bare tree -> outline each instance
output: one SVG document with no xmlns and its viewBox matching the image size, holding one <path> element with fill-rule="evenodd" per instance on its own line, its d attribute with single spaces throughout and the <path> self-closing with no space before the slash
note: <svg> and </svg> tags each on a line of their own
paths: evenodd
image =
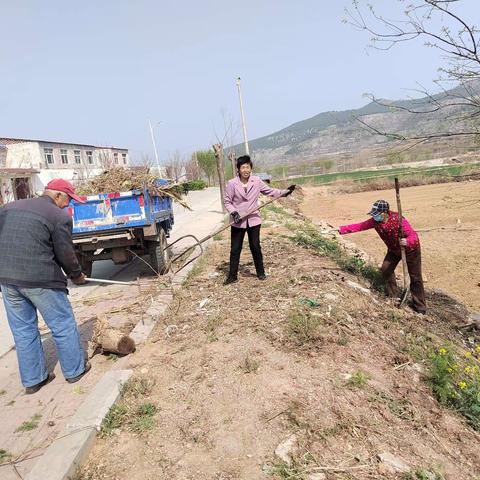
<svg viewBox="0 0 480 480">
<path fill-rule="evenodd" d="M 177 149 L 171 156 L 170 154 L 165 167 L 166 169 L 166 174 L 168 178 L 172 178 L 176 183 L 179 179 L 185 175 L 185 160 L 181 154 Z"/>
<path fill-rule="evenodd" d="M 454 11 L 461 0 L 396 0 L 403 9 L 404 18 L 394 21 L 381 14 L 372 6 L 359 0 L 353 0 L 351 8 L 345 10 L 345 22 L 371 35 L 371 48 L 388 51 L 404 42 L 423 40 L 425 46 L 440 50 L 445 60 L 445 65 L 439 69 L 440 77 L 434 81 L 441 93 L 434 94 L 422 86 L 414 91 L 424 97 L 420 99 L 401 103 L 384 103 L 373 95 L 366 95 L 373 101 L 383 106 L 387 106 L 393 111 L 403 111 L 414 114 L 441 112 L 444 118 L 457 121 L 454 129 L 450 127 L 440 132 L 409 136 L 398 133 L 380 131 L 362 120 L 357 119 L 373 133 L 383 135 L 395 140 L 417 140 L 416 144 L 433 139 L 443 137 L 474 136 L 479 135 L 478 122 L 480 115 L 480 32 L 478 28 Z"/>
</svg>

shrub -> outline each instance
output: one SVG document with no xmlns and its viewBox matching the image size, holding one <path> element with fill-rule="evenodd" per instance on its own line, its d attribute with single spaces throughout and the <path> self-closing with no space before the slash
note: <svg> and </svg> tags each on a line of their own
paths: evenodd
<svg viewBox="0 0 480 480">
<path fill-rule="evenodd" d="M 477 345 L 473 353 L 471 351 L 467 351 L 462 359 L 450 346 L 444 346 L 435 351 L 430 358 L 431 364 L 429 381 L 436 397 L 441 404 L 451 407 L 464 416 L 469 424 L 476 430 L 480 430 L 480 345 Z"/>
<path fill-rule="evenodd" d="M 203 180 L 202 179 L 198 179 L 196 180 L 191 180 L 182 184 L 184 192 L 184 193 L 188 193 L 188 191 L 201 190 L 205 189 L 207 187 L 207 183 Z"/>
</svg>

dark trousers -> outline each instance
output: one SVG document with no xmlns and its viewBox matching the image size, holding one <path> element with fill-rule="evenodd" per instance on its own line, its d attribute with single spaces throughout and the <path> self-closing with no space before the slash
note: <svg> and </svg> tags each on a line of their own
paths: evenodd
<svg viewBox="0 0 480 480">
<path fill-rule="evenodd" d="M 249 226 L 245 229 L 231 226 L 231 240 L 230 263 L 229 277 L 236 278 L 238 273 L 239 262 L 244 240 L 245 232 L 247 232 L 249 244 L 256 270 L 257 276 L 264 275 L 263 257 L 260 244 L 260 224 L 252 227 Z"/>
<path fill-rule="evenodd" d="M 426 309 L 425 295 L 421 269 L 421 249 L 419 247 L 414 250 L 406 253 L 406 260 L 408 271 L 410 278 L 410 288 L 414 310 L 425 313 Z M 382 275 L 385 282 L 387 295 L 393 297 L 398 297 L 400 293 L 397 284 L 394 272 L 396 267 L 401 260 L 401 256 L 396 255 L 395 253 L 389 250 L 386 255 L 381 268 Z"/>
</svg>

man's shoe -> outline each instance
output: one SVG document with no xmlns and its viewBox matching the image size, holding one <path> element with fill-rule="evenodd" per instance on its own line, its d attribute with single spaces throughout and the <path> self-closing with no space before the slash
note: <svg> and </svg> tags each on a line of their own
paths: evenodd
<svg viewBox="0 0 480 480">
<path fill-rule="evenodd" d="M 37 392 L 44 386 L 49 383 L 54 379 L 55 379 L 55 374 L 53 373 L 49 373 L 46 379 L 39 383 L 35 385 L 31 386 L 25 388 L 25 394 L 30 395 L 28 394 L 33 394 Z"/>
<path fill-rule="evenodd" d="M 266 280 L 267 278 L 265 274 L 261 274 L 256 277 L 260 280 Z"/>
<path fill-rule="evenodd" d="M 238 278 L 236 277 L 229 277 L 231 276 L 227 277 L 223 284 L 224 285 L 226 285 L 234 283 L 238 281 Z"/>
<path fill-rule="evenodd" d="M 77 376 L 76 377 L 68 378 L 65 380 L 69 383 L 74 383 L 78 381 L 91 369 L 91 365 L 90 362 L 86 362 L 84 372 Z"/>
</svg>

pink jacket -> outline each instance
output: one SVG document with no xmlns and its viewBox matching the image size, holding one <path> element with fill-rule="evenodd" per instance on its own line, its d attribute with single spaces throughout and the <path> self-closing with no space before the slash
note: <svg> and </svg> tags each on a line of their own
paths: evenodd
<svg viewBox="0 0 480 480">
<path fill-rule="evenodd" d="M 262 221 L 260 213 L 256 208 L 258 205 L 258 199 L 260 194 L 278 198 L 286 193 L 287 190 L 274 189 L 265 184 L 258 176 L 251 175 L 246 185 L 243 184 L 238 176 L 232 179 L 227 182 L 224 200 L 225 206 L 228 212 L 232 213 L 236 211 L 242 216 L 249 212 L 253 212 L 239 224 L 235 224 L 235 227 L 242 228 L 247 228 L 247 221 L 249 226 L 253 226 L 260 225 Z M 245 193 L 245 186 L 248 188 Z"/>
<path fill-rule="evenodd" d="M 389 250 L 393 251 L 395 254 L 400 255 L 399 232 L 399 216 L 397 212 L 391 212 L 389 214 L 389 220 L 385 223 L 377 223 L 371 218 L 363 222 L 355 224 L 340 226 L 339 229 L 341 235 L 363 231 L 374 228 L 387 246 Z M 405 218 L 402 218 L 402 224 L 404 237 L 407 241 L 406 251 L 410 252 L 420 247 L 418 235 Z"/>
</svg>

